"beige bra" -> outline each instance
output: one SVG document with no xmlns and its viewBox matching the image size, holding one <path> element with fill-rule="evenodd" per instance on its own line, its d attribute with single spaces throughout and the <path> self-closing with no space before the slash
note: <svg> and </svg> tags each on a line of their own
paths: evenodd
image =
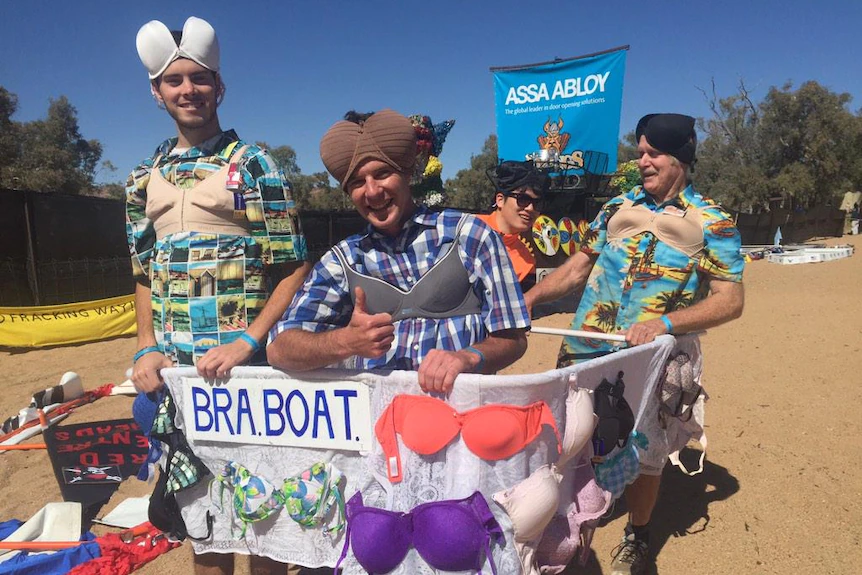
<svg viewBox="0 0 862 575">
<path fill-rule="evenodd" d="M 635 205 L 631 199 L 624 197 L 622 205 L 610 219 L 607 225 L 607 241 L 618 239 L 630 238 L 644 232 L 650 232 L 663 242 L 691 257 L 699 253 L 704 248 L 704 236 L 702 224 L 703 218 L 701 211 L 694 207 L 689 207 L 684 210 L 679 210 L 679 216 L 667 211 L 654 212 L 642 205 Z"/>
<path fill-rule="evenodd" d="M 248 146 L 243 146 L 233 154 L 228 164 L 195 184 L 191 189 L 185 190 L 179 188 L 166 180 L 158 167 L 158 158 L 154 165 L 147 188 L 146 216 L 153 224 L 157 239 L 161 239 L 171 234 L 187 231 L 245 236 L 250 236 L 250 225 L 243 209 L 241 219 L 235 219 L 235 194 L 225 187 L 230 164 L 238 163 Z"/>
</svg>

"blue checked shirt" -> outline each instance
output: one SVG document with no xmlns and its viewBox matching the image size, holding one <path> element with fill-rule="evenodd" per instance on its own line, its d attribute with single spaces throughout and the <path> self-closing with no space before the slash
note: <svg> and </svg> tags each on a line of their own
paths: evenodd
<svg viewBox="0 0 862 575">
<path fill-rule="evenodd" d="M 467 216 L 460 230 L 459 254 L 475 291 L 482 303 L 481 313 L 441 319 L 408 318 L 395 322 L 395 341 L 385 356 L 372 359 L 359 357 L 351 367 L 358 369 L 391 369 L 416 370 L 431 349 L 455 351 L 487 339 L 488 334 L 503 330 L 529 327 L 530 323 L 522 292 L 501 239 L 495 231 L 473 216 Z M 378 278 L 407 291 L 435 264 L 454 239 L 462 213 L 452 210 L 434 212 L 420 207 L 406 223 L 397 237 L 382 235 L 370 226 L 365 233 L 351 236 L 338 244 L 351 267 L 358 272 Z M 329 250 L 315 266 L 284 316 L 271 330 L 271 340 L 285 330 L 300 328 L 312 332 L 321 332 L 348 325 L 353 311 L 347 278 L 333 251 Z"/>
</svg>

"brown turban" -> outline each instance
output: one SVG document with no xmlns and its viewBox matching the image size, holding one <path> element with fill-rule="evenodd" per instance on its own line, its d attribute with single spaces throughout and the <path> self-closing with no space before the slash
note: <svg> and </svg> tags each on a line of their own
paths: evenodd
<svg viewBox="0 0 862 575">
<path fill-rule="evenodd" d="M 339 121 L 330 128 L 321 140 L 320 147 L 321 158 L 328 171 L 339 182 L 343 188 L 357 168 L 367 160 L 376 160 L 384 162 L 397 171 L 410 173 L 415 163 L 417 152 L 415 130 L 410 120 L 397 112 L 387 109 L 372 114 L 362 125 L 347 121 Z"/>
</svg>

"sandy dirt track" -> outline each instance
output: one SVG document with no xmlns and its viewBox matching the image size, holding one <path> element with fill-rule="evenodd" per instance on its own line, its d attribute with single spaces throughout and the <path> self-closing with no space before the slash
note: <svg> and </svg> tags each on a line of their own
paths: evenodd
<svg viewBox="0 0 862 575">
<path fill-rule="evenodd" d="M 653 547 L 657 552 L 655 573 L 691 575 L 721 573 L 840 574 L 858 572 L 862 561 L 862 476 L 857 469 L 862 457 L 862 378 L 860 372 L 862 341 L 862 251 L 852 257 L 834 262 L 784 266 L 761 261 L 750 263 L 745 272 L 746 306 L 742 319 L 711 331 L 702 339 L 706 363 L 708 457 L 704 473 L 691 479 L 668 467 L 665 471 L 660 501 L 653 519 Z M 65 371 L 79 372 L 87 390 L 107 382 L 121 383 L 136 347 L 134 337 L 96 343 L 31 351 L 0 350 L 0 367 L 4 375 L 0 400 L 0 417 L 5 418 L 27 404 L 32 393 L 56 384 Z M 46 502 L 61 498 L 45 451 L 0 454 L 0 520 L 29 517 Z M 625 521 L 623 501 L 607 524 L 598 530 L 593 543 L 594 555 L 585 569 L 571 568 L 566 573 L 608 574 L 611 549 L 617 544 Z M 527 354 L 505 373 L 541 372 L 554 367 L 559 338 L 533 334 Z M 78 410 L 66 423 L 131 416 L 131 398 L 112 396 Z M 138 572 L 146 574 L 191 573 L 190 551 L 178 548 Z M 124 483 L 102 514 L 126 497 L 149 494 L 150 486 L 133 479 Z M 568 327 L 572 314 L 554 314 L 536 321 L 539 326 Z M 829 244 L 850 243 L 862 250 L 862 242 L 857 236 L 826 240 Z M 244 561 L 237 573 L 248 573 Z"/>
</svg>

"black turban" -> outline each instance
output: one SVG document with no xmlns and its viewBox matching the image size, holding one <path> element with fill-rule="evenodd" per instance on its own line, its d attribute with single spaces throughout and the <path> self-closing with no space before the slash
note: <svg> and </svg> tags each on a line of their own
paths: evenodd
<svg viewBox="0 0 862 575">
<path fill-rule="evenodd" d="M 637 141 L 640 141 L 641 136 L 645 136 L 648 143 L 654 148 L 676 158 L 681 162 L 692 166 L 697 161 L 695 156 L 697 143 L 697 137 L 694 128 L 696 119 L 686 115 L 671 113 L 663 114 L 649 114 L 640 119 L 635 132 Z"/>
</svg>

